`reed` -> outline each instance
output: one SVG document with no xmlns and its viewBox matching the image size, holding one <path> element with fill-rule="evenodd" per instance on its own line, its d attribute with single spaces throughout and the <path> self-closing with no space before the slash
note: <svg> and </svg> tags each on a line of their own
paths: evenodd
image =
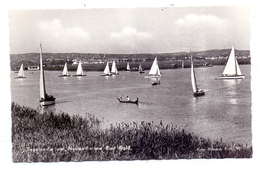
<svg viewBox="0 0 260 169">
<path fill-rule="evenodd" d="M 112 124 L 105 129 L 101 127 L 102 121 L 90 114 L 87 114 L 83 117 L 78 115 L 70 116 L 63 112 L 56 113 L 52 110 L 41 114 L 39 110 L 35 110 L 12 103 L 11 109 L 12 111 L 12 146 L 13 162 L 47 162 L 70 161 L 84 161 L 131 160 L 168 159 L 183 159 L 206 158 L 252 158 L 252 147 L 243 146 L 239 144 L 230 145 L 219 141 L 212 141 L 209 139 L 202 138 L 179 127 L 172 124 L 164 125 L 161 121 L 160 125 L 148 122 L 134 123 L 126 123 Z"/>
</svg>

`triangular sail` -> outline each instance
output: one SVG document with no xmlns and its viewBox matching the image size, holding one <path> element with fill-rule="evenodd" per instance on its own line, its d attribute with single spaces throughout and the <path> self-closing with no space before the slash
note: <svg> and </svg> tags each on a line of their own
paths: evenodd
<svg viewBox="0 0 260 169">
<path fill-rule="evenodd" d="M 116 74 L 118 74 L 118 72 L 115 61 L 113 60 L 112 64 L 111 73 Z"/>
<path fill-rule="evenodd" d="M 158 64 L 157 59 L 157 58 L 156 56 L 151 67 L 150 72 L 149 70 L 149 75 L 159 75 L 160 76 L 161 75 Z"/>
<path fill-rule="evenodd" d="M 236 60 L 236 67 L 237 75 L 242 75 L 240 68 L 238 64 L 237 58 Z"/>
<path fill-rule="evenodd" d="M 141 63 L 139 65 L 139 72 L 143 72 L 143 69 Z"/>
<path fill-rule="evenodd" d="M 192 55 L 190 55 L 191 59 L 191 80 L 193 92 L 196 92 L 198 90 L 196 80 L 194 68 Z"/>
<path fill-rule="evenodd" d="M 45 80 L 43 67 L 42 54 L 42 47 L 40 43 L 40 98 L 46 99 L 45 98 L 46 91 L 45 86 Z"/>
<path fill-rule="evenodd" d="M 62 75 L 68 76 L 69 75 L 68 72 L 67 63 L 65 63 L 63 70 Z"/>
<path fill-rule="evenodd" d="M 127 62 L 127 71 L 128 71 L 132 70 L 130 68 L 129 62 Z"/>
<path fill-rule="evenodd" d="M 83 70 L 82 66 L 81 61 L 79 61 L 77 69 L 76 75 L 83 75 Z"/>
<path fill-rule="evenodd" d="M 18 77 L 25 77 L 24 73 L 23 64 L 24 63 L 22 63 L 18 73 Z"/>
<path fill-rule="evenodd" d="M 234 46 L 233 44 L 231 52 L 228 59 L 227 63 L 223 72 L 222 75 L 237 75 L 237 68 L 238 68 L 240 72 L 240 70 L 237 63 L 235 56 Z"/>
<path fill-rule="evenodd" d="M 107 62 L 106 66 L 103 72 L 105 74 L 109 75 L 110 73 L 109 67 L 109 63 Z"/>
</svg>

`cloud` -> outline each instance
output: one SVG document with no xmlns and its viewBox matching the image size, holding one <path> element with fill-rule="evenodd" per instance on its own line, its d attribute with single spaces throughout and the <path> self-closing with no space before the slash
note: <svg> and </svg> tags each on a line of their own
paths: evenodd
<svg viewBox="0 0 260 169">
<path fill-rule="evenodd" d="M 225 38 L 227 39 L 228 31 L 228 24 L 225 19 L 222 19 L 217 17 L 213 15 L 200 15 L 190 14 L 182 18 L 175 21 L 175 31 L 178 32 L 178 45 L 187 47 L 188 48 L 183 50 L 189 50 L 187 49 L 192 48 L 196 50 L 202 50 L 219 47 L 220 48 L 224 47 L 223 43 Z"/>
<path fill-rule="evenodd" d="M 49 22 L 45 21 L 38 22 L 39 35 L 39 38 L 43 41 L 51 42 L 53 47 L 53 45 L 59 45 L 60 48 L 62 45 L 63 50 L 61 52 L 67 51 L 71 51 L 69 52 L 80 50 L 79 46 L 83 45 L 87 45 L 85 44 L 90 40 L 90 36 L 88 32 L 86 32 L 83 28 L 75 26 L 71 27 L 66 27 L 62 24 L 61 20 L 55 19 Z"/>
<path fill-rule="evenodd" d="M 112 43 L 116 46 L 122 47 L 124 48 L 122 52 L 139 52 L 146 48 L 146 46 L 152 42 L 152 37 L 151 33 L 138 31 L 137 29 L 133 28 L 128 26 L 124 28 L 118 32 L 112 32 L 110 35 L 110 39 Z"/>
<path fill-rule="evenodd" d="M 49 32 L 53 37 L 58 37 L 62 36 L 69 37 L 76 37 L 89 38 L 89 34 L 81 28 L 79 27 L 69 27 L 65 28 L 62 24 L 60 20 L 56 19 L 55 19 L 50 22 L 39 22 L 39 24 L 38 25 L 41 30 Z"/>
<path fill-rule="evenodd" d="M 218 24 L 223 22 L 223 20 L 213 15 L 202 15 L 188 14 L 190 15 L 186 15 L 185 18 L 178 19 L 175 23 L 178 25 L 186 25 L 203 24 L 214 24 L 218 23 Z"/>
<path fill-rule="evenodd" d="M 138 40 L 147 39 L 151 38 L 151 35 L 149 33 L 143 32 L 139 32 L 134 28 L 130 27 L 126 27 L 119 32 L 115 32 L 111 33 L 111 37 L 114 39 L 121 39 L 125 38 Z"/>
</svg>

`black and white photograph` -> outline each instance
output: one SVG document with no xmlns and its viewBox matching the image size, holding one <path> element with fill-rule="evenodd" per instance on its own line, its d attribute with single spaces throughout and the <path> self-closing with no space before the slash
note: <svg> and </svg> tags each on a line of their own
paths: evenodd
<svg viewBox="0 0 260 169">
<path fill-rule="evenodd" d="M 252 4 L 245 4 L 188 5 L 178 4 L 179 1 L 148 2 L 148 5 L 140 4 L 135 6 L 124 4 L 118 5 L 91 5 L 83 0 L 80 4 L 65 8 L 56 4 L 55 8 L 26 6 L 22 8 L 14 7 L 8 10 L 8 49 L 7 61 L 3 62 L 7 68 L 6 74 L 9 78 L 10 99 L 6 104 L 10 121 L 9 129 L 10 161 L 14 164 L 44 164 L 71 163 L 84 162 L 85 166 L 91 162 L 104 162 L 109 164 L 116 162 L 151 162 L 160 167 L 163 161 L 174 163 L 185 160 L 198 162 L 198 160 L 231 160 L 235 163 L 240 163 L 240 160 L 251 160 L 255 157 L 254 126 L 254 111 L 253 106 L 254 86 L 253 75 L 260 76 L 252 70 L 259 70 L 259 64 L 254 62 L 254 57 L 258 57 L 252 49 L 255 49 L 252 35 L 254 19 L 252 12 Z"/>
</svg>

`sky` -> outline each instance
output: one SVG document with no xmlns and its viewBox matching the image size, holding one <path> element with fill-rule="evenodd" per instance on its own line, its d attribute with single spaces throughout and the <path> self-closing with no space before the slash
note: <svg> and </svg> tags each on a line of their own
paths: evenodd
<svg viewBox="0 0 260 169">
<path fill-rule="evenodd" d="M 158 53 L 171 52 L 196 51 L 215 49 L 230 49 L 234 43 L 236 49 L 245 50 L 250 50 L 250 8 L 247 6 L 215 6 L 193 7 L 177 7 L 169 5 L 165 7 L 108 8 L 65 9 L 25 10 L 10 10 L 9 14 L 10 36 L 10 54 L 39 52 L 39 44 L 42 43 L 44 52 L 61 53 L 121 53 Z"/>
</svg>

